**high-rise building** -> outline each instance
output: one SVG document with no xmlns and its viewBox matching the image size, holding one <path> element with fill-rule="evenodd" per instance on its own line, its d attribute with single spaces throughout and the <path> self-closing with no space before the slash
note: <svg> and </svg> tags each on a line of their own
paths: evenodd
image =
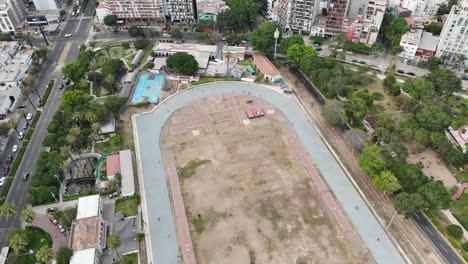
<svg viewBox="0 0 468 264">
<path fill-rule="evenodd" d="M 267 19 L 271 21 L 278 21 L 279 7 L 278 9 L 279 0 L 268 0 L 265 14 Z"/>
<path fill-rule="evenodd" d="M 310 33 L 312 29 L 313 24 L 319 13 L 320 9 L 320 0 L 279 0 L 278 7 L 279 12 L 278 15 L 278 21 L 282 27 L 284 31 L 289 32 L 293 32 L 301 34 Z"/>
<path fill-rule="evenodd" d="M 10 32 L 14 32 L 21 29 L 27 12 L 25 7 L 22 1 L 12 0 L 0 0 L 0 31 L 5 33 Z"/>
<path fill-rule="evenodd" d="M 348 4 L 348 0 L 332 0 L 331 3 L 331 9 L 329 14 L 328 15 L 325 27 L 325 34 L 328 35 L 334 35 L 342 32 L 343 28 L 343 23 L 347 12 Z"/>
<path fill-rule="evenodd" d="M 403 0 L 401 3 L 401 7 L 408 9 L 408 10 L 412 11 L 412 16 L 415 17 L 424 17 L 433 16 L 437 15 L 437 10 L 438 12 L 439 5 L 447 1 L 443 0 Z"/>
<path fill-rule="evenodd" d="M 196 21 L 197 15 L 196 0 L 163 0 L 164 11 L 167 21 L 174 22 L 182 22 L 187 23 Z"/>
<path fill-rule="evenodd" d="M 349 14 L 349 18 L 344 20 L 343 27 L 343 32 L 346 32 L 347 41 L 359 42 L 368 45 L 373 45 L 376 41 L 385 12 L 387 0 L 367 0 L 361 1 L 351 2 L 348 14 Z"/>
<path fill-rule="evenodd" d="M 117 16 L 120 21 L 139 22 L 165 22 L 164 11 L 162 1 L 158 0 L 102 0 L 99 5 L 96 9 L 96 14 L 100 22 L 103 23 L 103 18 L 107 15 L 113 15 Z"/>
<path fill-rule="evenodd" d="M 443 55 L 448 56 L 449 60 L 456 60 L 461 54 L 468 58 L 468 0 L 461 0 L 458 5 L 452 7 L 451 11 L 445 23 L 440 36 L 440 40 L 437 49 L 436 56 L 439 57 Z"/>
</svg>

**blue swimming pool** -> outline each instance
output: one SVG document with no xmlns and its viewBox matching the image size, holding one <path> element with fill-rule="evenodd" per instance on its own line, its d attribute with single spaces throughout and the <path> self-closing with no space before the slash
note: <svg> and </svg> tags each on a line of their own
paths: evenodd
<svg viewBox="0 0 468 264">
<path fill-rule="evenodd" d="M 160 74 L 152 75 L 154 74 L 144 74 L 140 75 L 133 94 L 131 101 L 132 104 L 135 104 L 143 102 L 158 103 L 162 86 L 164 82 L 164 76 Z"/>
</svg>

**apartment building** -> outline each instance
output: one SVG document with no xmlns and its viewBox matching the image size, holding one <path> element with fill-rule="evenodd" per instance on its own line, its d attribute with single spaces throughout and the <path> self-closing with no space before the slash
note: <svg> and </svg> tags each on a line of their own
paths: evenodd
<svg viewBox="0 0 468 264">
<path fill-rule="evenodd" d="M 347 11 L 349 1 L 347 0 L 331 0 L 330 5 L 331 8 L 329 13 L 327 17 L 327 20 L 325 26 L 325 35 L 335 35 L 342 32 L 343 30 L 343 24 Z"/>
<path fill-rule="evenodd" d="M 461 55 L 468 57 L 468 0 L 461 0 L 457 6 L 453 6 L 451 11 L 445 23 L 442 31 L 440 35 L 440 40 L 437 49 L 436 56 L 439 57 L 443 55 L 447 55 L 449 60 L 455 60 Z M 465 61 L 466 64 L 468 61 Z"/>
<path fill-rule="evenodd" d="M 25 7 L 22 1 L 12 0 L 0 0 L 0 32 L 5 33 L 20 31 L 23 25 L 24 20 L 27 12 Z"/>
<path fill-rule="evenodd" d="M 401 3 L 401 7 L 408 9 L 408 10 L 412 11 L 412 16 L 415 17 L 429 17 L 437 15 L 437 10 L 438 12 L 439 5 L 447 1 L 443 0 L 403 0 Z"/>
<path fill-rule="evenodd" d="M 64 1 L 58 0 L 33 0 L 34 5 L 37 11 L 50 10 L 55 10 L 60 9 L 63 2 Z"/>
<path fill-rule="evenodd" d="M 279 5 L 279 0 L 268 0 L 267 3 L 267 5 L 265 13 L 266 18 L 271 21 L 278 21 L 279 10 L 278 3 Z"/>
<path fill-rule="evenodd" d="M 368 45 L 373 45 L 376 41 L 384 16 L 387 3 L 387 0 L 372 0 L 374 1 L 365 0 L 363 1 L 351 1 L 348 12 L 348 18 L 343 21 L 343 32 L 345 32 L 348 41 L 359 42 Z"/>
<path fill-rule="evenodd" d="M 200 20 L 207 20 L 215 22 L 217 21 L 217 15 L 225 10 L 229 9 L 229 8 L 223 0 L 200 0 L 196 2 L 197 8 L 197 18 Z"/>
<path fill-rule="evenodd" d="M 398 54 L 398 56 L 406 59 L 410 59 L 410 60 L 414 59 L 417 51 L 420 45 L 422 35 L 423 31 L 422 29 L 416 29 L 408 32 L 403 35 L 402 35 L 401 39 L 400 44 L 404 49 L 404 51 Z"/>
<path fill-rule="evenodd" d="M 292 32 L 302 34 L 309 34 L 312 30 L 312 26 L 320 11 L 320 0 L 279 0 L 278 5 L 278 21 L 282 27 L 285 32 Z"/>
<path fill-rule="evenodd" d="M 141 23 L 146 23 L 165 22 L 165 16 L 164 9 L 162 1 L 158 0 L 102 0 L 99 5 L 96 9 L 96 15 L 101 24 L 102 23 L 106 15 L 114 15 L 118 17 L 120 23 L 126 22 Z"/>
<path fill-rule="evenodd" d="M 195 0 L 167 0 L 163 1 L 164 13 L 167 21 L 173 22 L 177 22 L 188 23 L 195 22 L 197 18 L 197 6 Z"/>
</svg>

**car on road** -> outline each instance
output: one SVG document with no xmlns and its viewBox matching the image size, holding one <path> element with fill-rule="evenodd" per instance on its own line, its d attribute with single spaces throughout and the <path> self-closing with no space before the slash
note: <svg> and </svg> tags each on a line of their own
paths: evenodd
<svg viewBox="0 0 468 264">
<path fill-rule="evenodd" d="M 14 152 L 17 152 L 19 147 L 18 145 L 14 145 L 12 148 L 13 153 Z"/>
<path fill-rule="evenodd" d="M 26 105 L 24 104 L 20 105 L 19 104 L 18 109 L 20 109 L 26 108 Z"/>
<path fill-rule="evenodd" d="M 65 229 L 63 225 L 61 223 L 60 225 L 59 223 L 58 228 L 61 233 L 64 233 L 65 231 Z"/>
<path fill-rule="evenodd" d="M 23 177 L 23 181 L 27 181 L 30 175 L 30 172 L 28 172 L 24 174 Z"/>
<path fill-rule="evenodd" d="M 18 139 L 20 140 L 24 138 L 24 132 L 20 132 L 18 135 Z"/>
<path fill-rule="evenodd" d="M 346 54 L 351 55 L 355 54 L 351 51 L 346 51 Z"/>
<path fill-rule="evenodd" d="M 23 126 L 23 130 L 26 130 L 28 128 L 29 124 L 30 123 L 25 123 Z"/>
<path fill-rule="evenodd" d="M 315 48 L 316 51 L 322 51 L 322 48 Z"/>
<path fill-rule="evenodd" d="M 4 166 L 3 169 L 3 174 L 4 176 L 8 175 L 8 174 L 10 170 L 10 165 L 8 164 Z"/>
<path fill-rule="evenodd" d="M 7 158 L 6 162 L 7 164 L 11 164 L 13 160 L 13 156 L 11 155 L 10 154 Z"/>
<path fill-rule="evenodd" d="M 73 11 L 71 15 L 74 16 L 75 16 L 75 12 Z"/>
<path fill-rule="evenodd" d="M 358 63 L 358 60 L 354 59 L 352 59 L 352 62 L 357 63 Z"/>
<path fill-rule="evenodd" d="M 56 207 L 51 207 L 46 209 L 46 213 L 54 212 L 58 210 L 58 208 Z"/>
<path fill-rule="evenodd" d="M 6 177 L 1 177 L 0 180 L 0 186 L 3 186 L 6 180 Z"/>
<path fill-rule="evenodd" d="M 61 224 L 60 223 L 55 217 L 51 216 L 49 218 L 50 222 L 54 224 L 55 225 Z"/>
<path fill-rule="evenodd" d="M 173 43 L 177 44 L 181 44 L 185 42 L 184 40 L 177 40 Z"/>
<path fill-rule="evenodd" d="M 464 80 L 468 80 L 468 76 L 464 76 L 460 79 Z"/>
<path fill-rule="evenodd" d="M 27 120 L 31 120 L 33 116 L 33 114 L 32 113 L 28 113 L 26 117 Z"/>
<path fill-rule="evenodd" d="M 109 194 L 109 198 L 114 198 L 119 196 L 119 193 L 118 192 L 114 192 L 114 193 Z"/>
<path fill-rule="evenodd" d="M 400 69 L 398 69 L 397 72 L 401 74 L 405 74 L 405 71 L 404 71 Z"/>
<path fill-rule="evenodd" d="M 339 48 L 341 49 L 337 49 L 338 52 L 343 52 L 343 49 Z"/>
<path fill-rule="evenodd" d="M 408 72 L 407 74 L 411 76 L 415 76 L 416 74 L 412 72 Z"/>
<path fill-rule="evenodd" d="M 366 62 L 361 60 L 360 62 L 359 60 L 359 63 L 364 65 L 367 64 Z"/>
<path fill-rule="evenodd" d="M 69 33 L 67 34 L 65 34 L 64 37 L 67 38 L 71 37 L 73 35 Z"/>
</svg>

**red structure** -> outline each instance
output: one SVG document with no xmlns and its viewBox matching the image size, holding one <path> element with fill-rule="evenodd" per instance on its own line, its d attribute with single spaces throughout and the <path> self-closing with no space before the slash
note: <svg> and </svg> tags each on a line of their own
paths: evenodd
<svg viewBox="0 0 468 264">
<path fill-rule="evenodd" d="M 264 116 L 265 115 L 263 109 L 262 109 L 259 107 L 250 107 L 252 108 L 248 108 L 245 112 L 248 118 L 251 119 Z"/>
<path fill-rule="evenodd" d="M 327 18 L 327 20 L 325 26 L 325 34 L 330 35 L 334 35 L 339 33 L 342 32 L 343 21 L 345 16 L 346 11 L 348 2 L 348 0 L 336 0 L 332 1 L 333 6 Z"/>
</svg>

